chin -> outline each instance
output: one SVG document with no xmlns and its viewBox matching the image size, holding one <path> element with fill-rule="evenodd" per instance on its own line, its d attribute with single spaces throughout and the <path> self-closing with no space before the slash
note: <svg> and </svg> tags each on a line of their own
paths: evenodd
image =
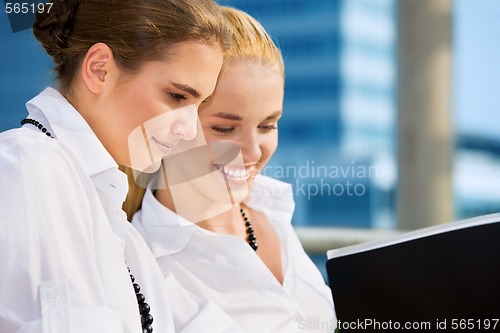
<svg viewBox="0 0 500 333">
<path fill-rule="evenodd" d="M 161 164 L 161 160 L 158 161 L 144 168 L 141 172 L 146 173 L 154 173 L 160 169 Z"/>
</svg>

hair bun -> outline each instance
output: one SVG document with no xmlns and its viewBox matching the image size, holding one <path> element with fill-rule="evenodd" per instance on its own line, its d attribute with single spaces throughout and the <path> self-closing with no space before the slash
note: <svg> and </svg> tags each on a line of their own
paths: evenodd
<svg viewBox="0 0 500 333">
<path fill-rule="evenodd" d="M 55 0 L 49 12 L 44 11 L 49 9 L 45 5 L 45 10 L 41 13 L 37 13 L 35 22 L 33 26 L 33 32 L 35 36 L 42 44 L 48 54 L 53 57 L 56 64 L 60 64 L 63 57 L 63 51 L 67 46 L 67 40 L 71 32 L 73 24 L 73 19 L 76 11 L 80 3 L 80 0 Z"/>
</svg>

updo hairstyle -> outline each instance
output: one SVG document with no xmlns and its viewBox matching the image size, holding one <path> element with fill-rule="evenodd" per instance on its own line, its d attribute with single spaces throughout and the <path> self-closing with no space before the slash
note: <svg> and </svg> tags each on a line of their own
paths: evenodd
<svg viewBox="0 0 500 333">
<path fill-rule="evenodd" d="M 130 73 L 138 71 L 143 63 L 150 60 L 161 60 L 165 58 L 169 48 L 176 43 L 189 40 L 195 40 L 209 44 L 218 43 L 224 52 L 226 48 L 225 37 L 227 33 L 218 5 L 211 0 L 54 0 L 52 9 L 37 14 L 33 29 L 34 35 L 42 44 L 46 51 L 54 60 L 59 89 L 66 91 L 70 88 L 77 70 L 90 47 L 100 41 L 109 46 L 120 69 Z"/>
</svg>

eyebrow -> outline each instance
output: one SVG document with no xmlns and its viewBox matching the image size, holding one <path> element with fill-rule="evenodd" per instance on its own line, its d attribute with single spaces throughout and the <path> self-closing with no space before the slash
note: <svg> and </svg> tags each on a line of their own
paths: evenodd
<svg viewBox="0 0 500 333">
<path fill-rule="evenodd" d="M 242 117 L 236 114 L 221 112 L 214 115 L 216 117 L 222 118 L 227 120 L 238 121 L 242 121 Z M 282 111 L 280 110 L 274 112 L 265 119 L 264 121 L 266 121 L 278 118 L 282 113 Z"/>
<path fill-rule="evenodd" d="M 171 84 L 177 88 L 191 95 L 196 98 L 199 98 L 201 95 L 197 90 L 187 85 L 179 83 L 176 83 L 171 81 Z"/>
<path fill-rule="evenodd" d="M 283 111 L 279 110 L 277 111 L 276 111 L 267 117 L 266 117 L 265 121 L 266 121 L 270 120 L 275 119 L 281 116 L 282 112 Z"/>
<path fill-rule="evenodd" d="M 236 121 L 241 121 L 242 119 L 242 117 L 238 115 L 230 113 L 227 113 L 221 112 L 216 114 L 213 116 L 218 117 L 224 119 Z"/>
</svg>

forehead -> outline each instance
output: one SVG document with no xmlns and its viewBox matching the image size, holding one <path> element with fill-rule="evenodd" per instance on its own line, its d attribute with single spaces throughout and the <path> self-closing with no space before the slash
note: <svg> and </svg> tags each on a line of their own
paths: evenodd
<svg viewBox="0 0 500 333">
<path fill-rule="evenodd" d="M 205 95 L 209 95 L 213 90 L 222 65 L 223 55 L 222 51 L 219 45 L 215 43 L 211 44 L 195 41 L 185 41 L 176 44 L 166 51 L 163 60 L 149 61 L 145 63 L 140 74 L 144 79 L 157 80 L 163 82 L 171 81 L 187 85 L 196 89 Z"/>
<path fill-rule="evenodd" d="M 230 98 L 234 100 L 240 99 L 241 103 L 245 101 L 256 103 L 260 101 L 265 101 L 271 105 L 281 105 L 283 100 L 284 84 L 284 79 L 282 74 L 278 67 L 269 65 L 246 61 L 233 62 L 235 63 L 226 64 L 224 69 L 220 74 L 213 98 L 218 100 Z"/>
<path fill-rule="evenodd" d="M 241 62 L 225 68 L 220 74 L 215 91 L 209 102 L 200 106 L 200 119 L 208 118 L 219 113 L 224 113 L 236 115 L 240 118 L 247 120 L 254 119 L 259 122 L 276 112 L 282 110 L 284 89 L 284 80 L 282 74 L 278 69 L 271 66 L 263 66 L 259 64 L 245 62 Z"/>
</svg>

